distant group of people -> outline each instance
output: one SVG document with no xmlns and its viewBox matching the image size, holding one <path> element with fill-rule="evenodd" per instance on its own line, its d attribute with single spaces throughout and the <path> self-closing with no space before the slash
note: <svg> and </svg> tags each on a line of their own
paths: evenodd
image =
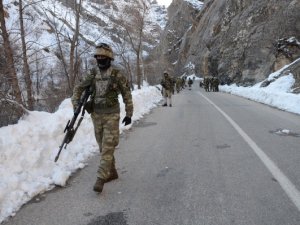
<svg viewBox="0 0 300 225">
<path fill-rule="evenodd" d="M 204 87 L 205 91 L 208 92 L 212 91 L 213 92 L 218 92 L 219 90 L 218 85 L 219 87 L 220 82 L 218 78 L 216 77 L 205 77 L 203 80 L 203 82 L 200 82 L 200 87 Z"/>
<path fill-rule="evenodd" d="M 162 89 L 162 94 L 164 98 L 164 102 L 162 106 L 168 106 L 172 107 L 172 96 L 174 93 L 175 87 L 178 94 L 182 89 L 183 89 L 188 86 L 189 90 L 193 89 L 192 88 L 192 84 L 194 83 L 195 77 L 193 79 L 189 77 L 187 80 L 187 76 L 179 77 L 175 78 L 169 74 L 169 73 L 166 69 L 163 73 L 163 76 L 161 81 Z M 205 89 L 205 91 L 210 92 L 210 91 L 214 92 L 218 92 L 219 91 L 219 87 L 218 87 L 220 83 L 219 79 L 216 77 L 205 77 L 202 82 L 201 80 L 199 84 L 199 85 Z"/>
</svg>

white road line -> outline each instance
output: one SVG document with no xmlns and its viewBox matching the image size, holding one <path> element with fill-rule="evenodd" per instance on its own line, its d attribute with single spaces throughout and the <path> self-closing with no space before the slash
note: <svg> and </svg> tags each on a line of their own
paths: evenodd
<svg viewBox="0 0 300 225">
<path fill-rule="evenodd" d="M 255 142 L 242 130 L 236 122 L 232 119 L 223 111 L 215 104 L 209 99 L 201 93 L 197 92 L 199 94 L 204 98 L 218 110 L 228 121 L 242 137 L 248 144 L 253 150 L 274 177 L 279 183 L 288 196 L 298 209 L 300 212 L 300 193 L 295 186 L 276 165 L 264 152 L 263 150 L 259 148 Z"/>
</svg>

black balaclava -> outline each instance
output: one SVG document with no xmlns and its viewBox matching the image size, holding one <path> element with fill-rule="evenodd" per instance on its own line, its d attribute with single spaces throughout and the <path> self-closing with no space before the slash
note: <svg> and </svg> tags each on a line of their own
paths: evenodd
<svg viewBox="0 0 300 225">
<path fill-rule="evenodd" d="M 100 70 L 107 70 L 111 65 L 111 59 L 107 57 L 102 59 L 97 59 L 97 63 Z"/>
</svg>

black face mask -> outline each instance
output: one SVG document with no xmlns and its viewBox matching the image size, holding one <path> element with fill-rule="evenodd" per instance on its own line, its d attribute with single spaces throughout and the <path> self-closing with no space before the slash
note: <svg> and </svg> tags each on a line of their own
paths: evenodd
<svg viewBox="0 0 300 225">
<path fill-rule="evenodd" d="M 103 59 L 97 59 L 97 63 L 99 68 L 101 69 L 99 70 L 104 70 L 108 69 L 111 65 L 111 59 L 109 58 L 105 58 Z"/>
</svg>

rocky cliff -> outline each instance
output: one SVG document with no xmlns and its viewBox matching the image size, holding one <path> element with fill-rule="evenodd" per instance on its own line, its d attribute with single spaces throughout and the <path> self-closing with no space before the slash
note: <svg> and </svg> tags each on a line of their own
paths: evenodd
<svg viewBox="0 0 300 225">
<path fill-rule="evenodd" d="M 151 68 L 156 63 L 155 68 L 151 75 L 154 80 L 158 81 L 161 77 L 162 72 L 167 69 L 176 76 L 182 75 L 183 71 L 182 68 L 175 72 L 175 70 L 182 66 L 186 62 L 178 63 L 179 56 L 188 54 L 184 49 L 183 39 L 186 44 L 189 40 L 185 38 L 188 31 L 192 26 L 203 5 L 203 2 L 196 0 L 185 0 L 187 1 L 179 0 L 173 0 L 171 4 L 168 8 L 168 21 L 161 35 L 159 45 L 155 48 L 155 52 L 152 54 L 152 58 L 148 59 Z"/>
<path fill-rule="evenodd" d="M 211 0 L 205 1 L 203 6 L 200 10 L 194 7 L 188 7 L 190 2 L 196 2 L 198 1 L 186 0 L 182 1 L 174 0 L 168 9 L 169 21 L 163 36 L 164 40 L 162 42 L 164 46 L 168 46 L 168 51 L 164 49 L 162 61 L 168 61 L 168 66 L 172 68 L 176 76 L 189 72 L 185 69 L 191 65 L 197 76 L 218 76 L 224 82 L 228 83 L 233 82 L 245 85 L 249 85 L 263 80 L 272 72 L 294 61 L 300 57 L 300 11 L 300 0 Z M 170 42 L 168 39 L 170 31 L 177 31 L 172 33 L 176 35 Z M 299 69 L 294 69 L 296 77 L 299 77 Z M 170 45 L 171 41 L 173 45 L 173 50 Z"/>
</svg>

